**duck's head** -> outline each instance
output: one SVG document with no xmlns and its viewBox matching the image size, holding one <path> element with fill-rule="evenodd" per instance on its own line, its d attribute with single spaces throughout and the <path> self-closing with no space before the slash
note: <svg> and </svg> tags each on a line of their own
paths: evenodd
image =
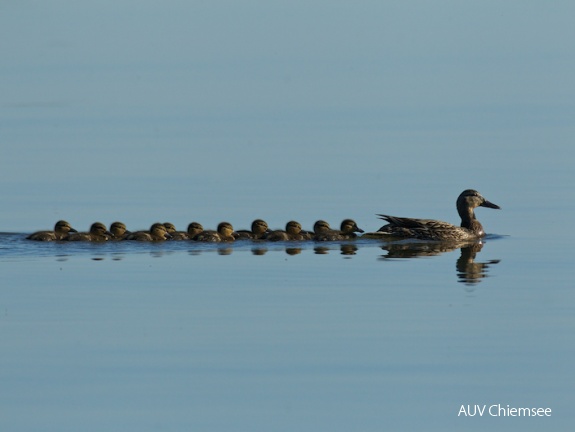
<svg viewBox="0 0 575 432">
<path fill-rule="evenodd" d="M 329 223 L 323 220 L 320 220 L 316 221 L 313 227 L 314 234 L 318 234 L 323 232 L 328 231 L 331 229 Z"/>
<path fill-rule="evenodd" d="M 234 230 L 232 225 L 228 222 L 222 222 L 218 224 L 217 231 L 221 236 L 228 238 L 233 237 Z"/>
<path fill-rule="evenodd" d="M 162 224 L 166 229 L 167 232 L 170 233 L 176 232 L 176 228 L 174 224 L 169 222 L 165 222 Z"/>
<path fill-rule="evenodd" d="M 124 223 L 120 222 L 116 221 L 118 222 L 113 222 L 110 226 L 110 231 L 114 237 L 119 238 L 125 235 L 130 233 L 127 229 L 126 225 Z"/>
<path fill-rule="evenodd" d="M 360 228 L 359 228 L 354 220 L 350 219 L 346 219 L 342 221 L 340 228 L 341 231 L 345 233 L 352 233 L 357 232 L 362 233 L 365 231 Z"/>
<path fill-rule="evenodd" d="M 296 221 L 289 221 L 286 225 L 286 232 L 290 234 L 295 235 L 299 234 L 301 232 L 302 228 L 300 223 Z"/>
<path fill-rule="evenodd" d="M 478 191 L 471 189 L 467 189 L 460 194 L 457 200 L 457 208 L 460 212 L 466 209 L 473 209 L 480 206 L 490 208 L 496 209 L 500 209 L 499 206 L 485 199 Z"/>
<path fill-rule="evenodd" d="M 74 233 L 78 231 L 72 227 L 69 222 L 68 222 L 64 220 L 59 220 L 55 225 L 54 231 L 56 232 L 65 233 L 73 232 Z"/>
<path fill-rule="evenodd" d="M 158 237 L 164 239 L 168 239 L 172 237 L 168 232 L 165 226 L 161 223 L 154 223 L 150 228 L 150 232 L 154 237 Z"/>
<path fill-rule="evenodd" d="M 187 231 L 190 237 L 191 238 L 192 238 L 196 235 L 204 231 L 203 227 L 200 223 L 196 222 L 191 222 L 188 226 Z"/>
<path fill-rule="evenodd" d="M 268 225 L 265 221 L 260 219 L 257 219 L 252 222 L 251 229 L 252 233 L 257 234 L 255 235 L 260 235 L 264 233 L 269 231 L 269 229 Z"/>
<path fill-rule="evenodd" d="M 96 222 L 91 225 L 90 229 L 90 233 L 96 235 L 100 237 L 113 237 L 113 234 L 107 230 L 106 226 L 102 223 L 100 222 Z"/>
</svg>

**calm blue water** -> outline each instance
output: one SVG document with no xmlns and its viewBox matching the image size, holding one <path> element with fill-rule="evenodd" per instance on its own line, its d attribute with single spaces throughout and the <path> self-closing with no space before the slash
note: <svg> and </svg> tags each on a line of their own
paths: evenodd
<svg viewBox="0 0 575 432">
<path fill-rule="evenodd" d="M 0 430 L 99 431 L 197 430 L 224 431 L 476 430 L 511 431 L 568 430 L 574 423 L 575 298 L 570 221 L 575 220 L 574 164 L 575 64 L 572 2 L 556 2 L 553 7 L 514 1 L 473 4 L 294 2 L 284 5 L 255 2 L 99 2 L 98 7 L 62 0 L 44 5 L 11 2 L 0 6 L 0 176 L 3 205 L 0 214 Z M 318 218 L 335 225 L 350 216 L 367 232 L 381 227 L 376 213 L 437 219 L 458 223 L 454 199 L 466 188 L 477 189 L 502 210 L 478 209 L 477 214 L 489 235 L 478 250 L 438 250 L 426 244 L 393 246 L 363 239 L 353 243 L 202 246 L 190 243 L 46 244 L 24 241 L 25 235 L 66 218 L 77 230 L 87 230 L 93 221 L 123 221 L 134 231 L 157 221 L 171 221 L 181 230 L 194 220 L 211 229 L 225 219 L 241 230 L 260 217 L 277 229 L 293 218 L 309 230 Z M 552 408 L 551 417 L 458 416 L 462 405 Z"/>
</svg>

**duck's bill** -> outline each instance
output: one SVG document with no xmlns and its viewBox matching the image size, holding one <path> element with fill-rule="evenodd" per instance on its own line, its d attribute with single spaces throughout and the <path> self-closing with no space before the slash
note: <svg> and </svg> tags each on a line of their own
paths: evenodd
<svg viewBox="0 0 575 432">
<path fill-rule="evenodd" d="M 499 209 L 501 208 L 497 205 L 486 200 L 480 205 L 488 208 Z"/>
</svg>

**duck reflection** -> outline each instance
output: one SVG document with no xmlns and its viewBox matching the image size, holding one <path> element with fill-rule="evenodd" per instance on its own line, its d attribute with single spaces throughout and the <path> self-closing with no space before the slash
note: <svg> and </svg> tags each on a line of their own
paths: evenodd
<svg viewBox="0 0 575 432">
<path fill-rule="evenodd" d="M 456 263 L 457 276 L 460 282 L 469 285 L 474 285 L 480 282 L 484 278 L 488 276 L 488 269 L 491 265 L 499 263 L 501 260 L 491 260 L 483 262 L 479 262 L 475 261 L 477 254 L 482 250 L 484 243 L 480 241 L 479 242 L 461 243 L 432 243 L 424 242 L 392 243 L 381 246 L 387 253 L 378 259 L 382 260 L 408 258 L 428 257 L 438 255 L 460 249 L 461 253 Z"/>
</svg>

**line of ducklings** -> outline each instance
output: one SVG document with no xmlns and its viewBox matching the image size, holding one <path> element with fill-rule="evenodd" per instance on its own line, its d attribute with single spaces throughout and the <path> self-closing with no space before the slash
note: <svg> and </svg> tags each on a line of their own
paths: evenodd
<svg viewBox="0 0 575 432">
<path fill-rule="evenodd" d="M 312 231 L 305 231 L 298 221 L 289 221 L 286 225 L 285 230 L 270 230 L 267 223 L 261 219 L 255 219 L 251 225 L 251 230 L 241 230 L 235 231 L 231 223 L 222 221 L 215 230 L 205 230 L 199 222 L 191 222 L 188 226 L 187 231 L 177 231 L 173 223 L 154 223 L 149 230 L 132 232 L 127 229 L 125 224 L 121 222 L 111 223 L 109 231 L 101 221 L 93 223 L 88 232 L 79 232 L 70 225 L 67 221 L 61 220 L 56 223 L 53 231 L 42 231 L 36 232 L 26 237 L 30 240 L 41 241 L 89 241 L 94 242 L 117 241 L 130 241 L 159 242 L 169 240 L 189 240 L 201 242 L 232 242 L 238 240 L 277 241 L 304 241 L 308 240 L 321 241 L 337 241 L 355 239 L 358 233 L 365 232 L 351 219 L 343 220 L 339 230 L 332 229 L 327 221 L 320 220 L 315 223 Z"/>
</svg>

